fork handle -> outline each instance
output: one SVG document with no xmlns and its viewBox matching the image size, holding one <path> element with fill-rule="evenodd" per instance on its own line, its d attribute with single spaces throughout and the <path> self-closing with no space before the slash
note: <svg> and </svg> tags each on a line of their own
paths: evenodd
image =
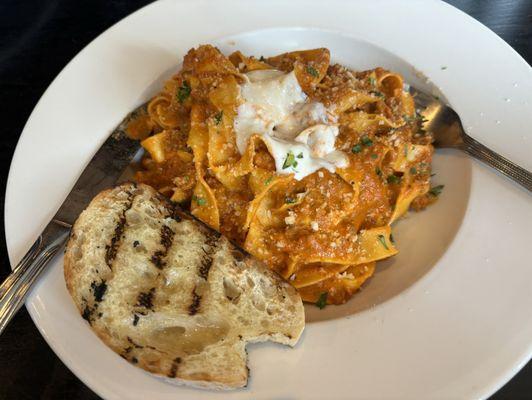
<svg viewBox="0 0 532 400">
<path fill-rule="evenodd" d="M 7 325 L 22 305 L 30 289 L 33 285 L 39 275 L 44 271 L 45 267 L 67 240 L 71 226 L 52 220 L 44 230 L 12 272 L 0 285 L 0 335 Z"/>
<path fill-rule="evenodd" d="M 497 170 L 521 185 L 528 190 L 532 192 L 532 173 L 521 167 L 495 152 L 491 150 L 468 135 L 464 135 L 463 140 L 463 150 L 472 156 Z"/>
</svg>

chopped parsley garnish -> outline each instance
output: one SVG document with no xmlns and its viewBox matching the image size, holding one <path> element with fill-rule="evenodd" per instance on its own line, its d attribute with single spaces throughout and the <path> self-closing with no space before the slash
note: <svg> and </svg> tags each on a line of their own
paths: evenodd
<svg viewBox="0 0 532 400">
<path fill-rule="evenodd" d="M 375 84 L 377 83 L 375 78 L 371 76 L 369 77 L 368 78 L 369 83 L 373 86 L 377 85 Z"/>
<path fill-rule="evenodd" d="M 286 158 L 282 167 L 283 169 L 290 168 L 288 167 L 296 168 L 298 164 L 292 151 L 289 151 L 287 154 Z"/>
<path fill-rule="evenodd" d="M 288 197 L 285 198 L 285 203 L 288 204 L 294 204 L 296 203 L 296 199 Z"/>
<path fill-rule="evenodd" d="M 378 155 L 376 154 L 371 154 L 371 158 L 373 159 L 377 159 L 378 157 Z"/>
<path fill-rule="evenodd" d="M 223 110 L 214 115 L 214 120 L 216 125 L 218 125 L 222 122 L 223 116 Z"/>
<path fill-rule="evenodd" d="M 380 168 L 378 166 L 375 170 L 376 174 L 379 176 L 383 175 L 382 174 L 382 172 Z"/>
<path fill-rule="evenodd" d="M 406 114 L 405 115 L 404 113 L 403 118 L 407 124 L 408 123 L 413 121 L 417 118 L 414 116 L 412 117 Z"/>
<path fill-rule="evenodd" d="M 272 176 L 268 178 L 267 178 L 264 183 L 266 186 L 270 184 L 272 182 L 273 178 L 273 176 Z"/>
<path fill-rule="evenodd" d="M 355 154 L 360 153 L 362 150 L 362 145 L 363 145 L 368 147 L 373 145 L 373 141 L 366 135 L 363 135 L 360 140 L 360 143 L 357 144 L 352 147 L 351 151 Z M 377 158 L 375 153 L 370 157 L 374 158 Z"/>
<path fill-rule="evenodd" d="M 193 202 L 194 201 L 200 206 L 206 205 L 207 203 L 206 199 L 202 198 L 195 195 L 193 195 L 192 198 Z"/>
<path fill-rule="evenodd" d="M 438 185 L 433 187 L 429 190 L 429 194 L 430 194 L 435 197 L 439 196 L 441 193 L 444 187 L 444 185 Z"/>
<path fill-rule="evenodd" d="M 322 293 L 321 293 L 318 299 L 315 304 L 320 309 L 322 309 L 326 307 L 327 301 L 328 292 L 324 292 Z"/>
<path fill-rule="evenodd" d="M 301 151 L 297 156 L 298 159 L 302 159 L 303 158 L 303 154 Z"/>
<path fill-rule="evenodd" d="M 306 70 L 308 74 L 315 78 L 319 77 L 319 73 L 315 68 L 311 66 L 307 66 Z"/>
<path fill-rule="evenodd" d="M 191 88 L 188 82 L 184 81 L 181 87 L 179 87 L 177 95 L 178 100 L 181 104 L 190 96 L 191 92 Z"/>
<path fill-rule="evenodd" d="M 411 167 L 409 171 L 410 171 L 410 174 L 415 175 L 417 173 L 417 169 L 415 167 Z"/>
<path fill-rule="evenodd" d="M 424 115 L 420 114 L 418 114 L 417 117 L 421 122 L 422 123 L 424 123 L 429 121 Z"/>
<path fill-rule="evenodd" d="M 386 96 L 381 92 L 379 91 L 371 91 L 370 93 L 378 97 L 382 97 L 382 98 Z"/>
<path fill-rule="evenodd" d="M 383 245 L 386 250 L 390 250 L 389 249 L 386 242 L 384 235 L 378 235 L 378 239 L 382 245 Z"/>
<path fill-rule="evenodd" d="M 360 140 L 363 145 L 366 146 L 370 146 L 374 143 L 373 142 L 367 135 L 363 135 Z"/>
<path fill-rule="evenodd" d="M 401 181 L 401 177 L 400 177 L 396 175 L 392 174 L 387 177 L 387 182 L 390 184 L 399 184 Z"/>
</svg>

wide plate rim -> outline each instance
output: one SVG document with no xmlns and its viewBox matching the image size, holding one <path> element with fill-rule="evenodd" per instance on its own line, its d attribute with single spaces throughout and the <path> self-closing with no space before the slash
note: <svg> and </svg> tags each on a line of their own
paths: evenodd
<svg viewBox="0 0 532 400">
<path fill-rule="evenodd" d="M 35 107 L 24 128 L 21 138 L 17 144 L 10 167 L 7 184 L 6 195 L 5 218 L 6 240 L 8 235 L 8 220 L 10 216 L 11 201 L 7 201 L 13 197 L 11 192 L 13 176 L 13 166 L 20 156 L 20 144 L 24 135 L 26 134 L 27 127 L 39 106 L 45 99 L 50 89 L 69 67 L 70 68 L 83 57 L 87 50 L 97 42 L 101 41 L 119 25 L 123 24 L 130 19 L 145 12 L 153 7 L 160 7 L 170 2 L 157 2 L 146 6 L 138 10 L 115 24 L 97 37 L 76 55 L 61 71 L 48 87 Z M 532 344 L 527 354 L 523 354 L 520 360 L 515 360 L 513 368 L 508 369 L 498 382 L 494 382 L 489 388 L 480 389 L 476 392 L 481 398 L 489 395 L 495 391 L 501 386 L 530 359 L 532 352 Z M 113 395 L 107 392 L 95 382 L 88 378 L 86 373 L 79 368 L 73 366 L 70 358 L 55 352 L 77 375 L 84 375 L 83 380 L 96 392 L 102 395 L 106 394 Z M 511 49 L 516 57 L 512 62 L 521 62 L 528 66 L 525 60 L 512 48 L 490 30 L 472 18 L 451 6 L 445 4 L 446 7 L 452 8 L 455 12 L 467 17 L 472 22 L 476 25 L 489 32 L 491 36 L 490 40 L 497 40 L 503 42 L 505 46 Z M 56 351 L 53 341 L 41 327 L 39 323 L 39 317 L 33 308 L 29 307 L 31 317 L 50 346 Z M 11 261 L 13 261 L 13 251 L 8 241 L 8 251 Z"/>
</svg>

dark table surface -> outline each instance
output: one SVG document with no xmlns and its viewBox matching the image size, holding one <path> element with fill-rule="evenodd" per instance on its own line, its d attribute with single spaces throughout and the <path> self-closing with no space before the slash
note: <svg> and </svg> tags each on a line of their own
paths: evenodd
<svg viewBox="0 0 532 400">
<path fill-rule="evenodd" d="M 0 5 L 0 116 L 4 127 L 0 136 L 1 186 L 5 188 L 9 166 L 18 138 L 27 119 L 36 103 L 46 88 L 63 67 L 87 44 L 108 27 L 149 2 L 145 0 L 51 0 L 47 1 L 11 0 L 1 0 Z M 0 399 L 97 399 L 98 397 L 71 373 L 46 344 L 24 308 L 17 315 L 0 338 Z M 482 22 L 500 36 L 531 64 L 532 58 L 532 0 L 452 0 L 447 1 Z M 493 399 L 532 399 L 532 365 L 530 361 L 523 370 L 491 398 Z M 3 231 L 1 229 L 0 250 L 2 255 L 0 265 L 0 280 L 4 279 L 10 270 Z M 3 217 L 4 195 L 1 200 Z"/>
</svg>

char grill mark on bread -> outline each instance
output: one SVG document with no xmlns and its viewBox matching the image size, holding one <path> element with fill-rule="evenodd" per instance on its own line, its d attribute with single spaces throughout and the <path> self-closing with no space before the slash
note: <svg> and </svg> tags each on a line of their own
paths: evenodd
<svg viewBox="0 0 532 400">
<path fill-rule="evenodd" d="M 176 357 L 173 362 L 170 370 L 167 376 L 170 378 L 175 378 L 177 373 L 177 369 L 180 362 L 181 364 L 181 359 L 180 357 Z"/>
<path fill-rule="evenodd" d="M 126 224 L 126 212 L 131 208 L 133 204 L 134 196 L 131 192 L 127 192 L 127 200 L 115 228 L 113 237 L 111 239 L 110 243 L 106 246 L 106 250 L 105 259 L 107 264 L 109 268 L 112 268 L 112 264 L 116 256 L 122 237 Z M 133 186 L 136 187 L 136 185 Z"/>
<path fill-rule="evenodd" d="M 191 316 L 195 315 L 198 311 L 200 306 L 201 299 L 201 295 L 199 295 L 196 291 L 196 287 L 195 287 L 192 293 L 192 299 L 188 309 L 188 314 Z"/>
<path fill-rule="evenodd" d="M 173 239 L 174 232 L 168 226 L 164 225 L 161 228 L 161 234 L 160 232 L 161 237 L 160 242 L 163 247 L 163 250 L 157 250 L 152 257 L 151 260 L 155 266 L 159 269 L 163 269 L 165 264 L 164 259 L 172 243 Z"/>
<path fill-rule="evenodd" d="M 203 254 L 200 261 L 198 269 L 198 277 L 200 278 L 200 282 L 194 286 L 191 303 L 188 310 L 189 315 L 194 316 L 200 308 L 202 296 L 200 292 L 200 285 L 205 285 L 205 283 L 208 279 L 209 272 L 212 266 L 213 260 L 213 254 L 215 253 L 218 240 L 220 236 L 217 232 L 206 232 L 205 241 L 202 247 Z"/>
<path fill-rule="evenodd" d="M 212 256 L 216 249 L 218 241 L 220 235 L 214 232 L 207 232 L 205 244 L 202 248 L 204 255 L 201 260 L 198 271 L 198 275 L 203 279 L 207 281 L 209 272 L 212 266 L 213 259 Z"/>
<path fill-rule="evenodd" d="M 228 389 L 246 386 L 248 376 L 245 347 L 247 343 L 270 340 L 294 346 L 304 328 L 304 314 L 302 302 L 295 289 L 261 263 L 239 249 L 224 237 L 188 215 L 147 185 L 124 184 L 98 195 L 80 216 L 74 226 L 65 253 L 65 280 L 69 291 L 80 313 L 90 324 L 95 333 L 112 349 L 129 362 L 171 382 L 215 389 Z M 112 255 L 112 268 L 108 267 L 108 254 Z M 152 259 L 155 254 L 160 254 L 157 265 Z"/>
<path fill-rule="evenodd" d="M 93 291 L 95 302 L 101 302 L 102 300 L 106 290 L 107 290 L 107 286 L 105 280 L 103 280 L 98 284 L 96 284 L 96 282 L 91 283 L 91 287 Z"/>
<path fill-rule="evenodd" d="M 155 292 L 155 288 L 151 288 L 148 292 L 140 292 L 137 298 L 137 306 L 147 308 L 145 309 L 151 310 L 153 307 L 153 299 Z"/>
</svg>

